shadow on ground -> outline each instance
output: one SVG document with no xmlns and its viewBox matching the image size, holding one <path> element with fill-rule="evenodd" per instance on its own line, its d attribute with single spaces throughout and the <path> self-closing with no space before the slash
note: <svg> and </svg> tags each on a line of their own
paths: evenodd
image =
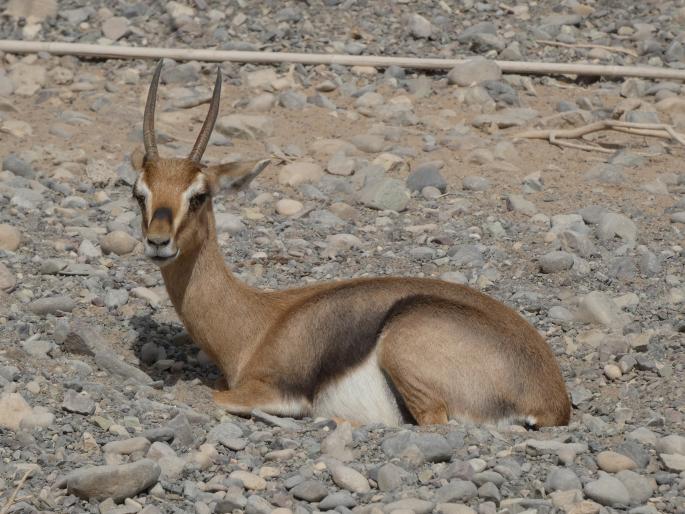
<svg viewBox="0 0 685 514">
<path fill-rule="evenodd" d="M 133 316 L 128 322 L 136 333 L 136 339 L 132 349 L 140 361 L 140 366 L 154 381 L 163 381 L 165 385 L 175 385 L 179 380 L 189 382 L 197 379 L 207 387 L 216 388 L 221 379 L 221 371 L 213 364 L 206 365 L 197 362 L 198 349 L 180 324 L 156 321 L 150 314 Z M 145 343 L 153 343 L 160 349 L 155 363 L 148 356 L 150 352 L 149 348 L 143 349 Z"/>
</svg>

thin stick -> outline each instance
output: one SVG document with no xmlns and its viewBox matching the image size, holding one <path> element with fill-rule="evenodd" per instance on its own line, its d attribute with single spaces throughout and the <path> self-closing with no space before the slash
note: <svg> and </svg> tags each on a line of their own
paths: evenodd
<svg viewBox="0 0 685 514">
<path fill-rule="evenodd" d="M 638 54 L 633 50 L 620 47 L 615 47 L 604 45 L 579 43 L 581 44 L 571 44 L 554 41 L 546 40 L 536 40 L 537 43 L 551 46 L 564 47 L 564 48 L 599 49 L 607 50 L 607 51 L 619 53 L 623 53 L 636 58 L 638 57 Z"/>
<path fill-rule="evenodd" d="M 533 139 L 546 139 L 552 144 L 560 146 L 590 151 L 599 151 L 605 153 L 613 153 L 613 150 L 600 146 L 594 146 L 559 140 L 581 138 L 588 134 L 604 130 L 612 130 L 629 134 L 661 138 L 674 140 L 685 147 L 685 136 L 677 132 L 672 126 L 665 124 L 635 123 L 616 120 L 604 120 L 571 129 L 553 129 L 531 130 L 517 134 L 513 137 Z"/>
<path fill-rule="evenodd" d="M 29 468 L 20 480 L 19 483 L 5 504 L 0 512 L 0 514 L 7 514 L 10 508 L 13 504 L 16 497 L 18 493 L 33 470 L 32 468 Z"/>
<path fill-rule="evenodd" d="M 58 55 L 75 55 L 102 58 L 142 58 L 153 59 L 168 58 L 178 60 L 192 60 L 212 62 L 236 62 L 269 64 L 278 63 L 297 63 L 313 65 L 326 64 L 384 67 L 394 65 L 406 68 L 421 69 L 452 69 L 456 64 L 463 63 L 466 59 L 451 59 L 375 56 L 362 56 L 335 54 L 313 54 L 278 52 L 236 51 L 224 51 L 208 49 L 195 49 L 132 47 L 69 43 L 0 40 L 0 51 L 12 53 L 34 53 L 43 52 Z M 495 61 L 504 73 L 524 74 L 569 75 L 632 77 L 681 80 L 685 81 L 685 70 L 681 70 L 649 66 L 627 66 L 530 62 L 519 61 Z"/>
<path fill-rule="evenodd" d="M 614 153 L 614 150 L 609 149 L 599 146 L 586 145 L 569 141 L 562 140 L 558 140 L 555 133 L 550 133 L 549 138 L 550 143 L 562 147 L 566 147 L 570 148 L 583 150 L 588 151 L 598 151 L 604 153 Z"/>
</svg>

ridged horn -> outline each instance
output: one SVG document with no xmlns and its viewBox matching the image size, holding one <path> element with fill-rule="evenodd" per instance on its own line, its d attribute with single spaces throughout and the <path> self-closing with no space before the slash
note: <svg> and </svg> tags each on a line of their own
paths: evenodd
<svg viewBox="0 0 685 514">
<path fill-rule="evenodd" d="M 200 161 L 205 151 L 215 124 L 219 111 L 220 97 L 221 93 L 222 75 L 220 69 L 218 69 L 213 94 L 208 112 L 196 141 L 194 146 L 189 156 L 189 159 L 196 162 Z"/>
<path fill-rule="evenodd" d="M 163 58 L 158 64 L 153 75 L 146 102 L 143 124 L 143 136 L 146 155 L 146 159 L 158 158 L 158 153 L 154 125 L 155 109 L 156 105 L 157 93 L 160 75 L 163 63 Z"/>
</svg>

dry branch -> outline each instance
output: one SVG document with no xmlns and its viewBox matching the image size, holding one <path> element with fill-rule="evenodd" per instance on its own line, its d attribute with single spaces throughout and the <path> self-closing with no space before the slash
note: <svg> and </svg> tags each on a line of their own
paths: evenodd
<svg viewBox="0 0 685 514">
<path fill-rule="evenodd" d="M 536 43 L 552 46 L 577 49 L 575 48 L 588 49 L 601 49 L 613 52 L 619 53 L 623 53 L 636 58 L 638 57 L 638 54 L 633 50 L 620 47 L 614 47 L 605 45 L 591 44 L 571 44 L 547 40 L 537 40 Z"/>
<path fill-rule="evenodd" d="M 243 51 L 225 51 L 209 49 L 197 49 L 132 47 L 69 43 L 0 40 L 0 51 L 15 53 L 34 53 L 43 52 L 58 55 L 75 55 L 102 58 L 141 58 L 154 59 L 167 58 L 186 61 L 191 60 L 214 62 L 236 62 L 269 64 L 276 63 L 297 63 L 313 65 L 326 64 L 384 67 L 394 65 L 406 68 L 421 69 L 450 69 L 466 59 L 449 59 L 377 56 L 362 56 L 335 54 L 314 54 L 275 52 Z M 626 66 L 510 61 L 496 61 L 504 73 L 525 74 L 604 76 L 623 77 L 637 77 L 661 79 L 685 80 L 685 70 L 680 70 L 648 66 Z"/>
<path fill-rule="evenodd" d="M 604 120 L 570 129 L 542 129 L 525 131 L 514 135 L 513 137 L 529 139 L 546 139 L 552 144 L 559 146 L 591 151 L 598 151 L 606 153 L 614 153 L 614 150 L 600 146 L 562 141 L 566 139 L 577 139 L 591 133 L 606 130 L 612 130 L 630 134 L 674 140 L 685 147 L 685 135 L 677 132 L 672 126 L 664 124 L 636 123 L 614 120 Z"/>
<path fill-rule="evenodd" d="M 33 470 L 32 468 L 29 468 L 22 477 L 19 482 L 17 486 L 11 495 L 8 500 L 0 511 L 0 514 L 7 514 L 14 502 L 18 493 L 22 487 Z"/>
</svg>

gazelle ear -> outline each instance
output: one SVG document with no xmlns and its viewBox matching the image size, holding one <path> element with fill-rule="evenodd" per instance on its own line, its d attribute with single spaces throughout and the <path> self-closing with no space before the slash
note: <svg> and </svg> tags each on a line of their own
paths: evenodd
<svg viewBox="0 0 685 514">
<path fill-rule="evenodd" d="M 130 162 L 134 170 L 138 172 L 142 171 L 145 160 L 145 154 L 144 150 L 140 147 L 136 147 L 131 153 L 130 158 Z"/>
<path fill-rule="evenodd" d="M 271 162 L 268 158 L 263 160 L 235 162 L 210 166 L 204 169 L 203 173 L 209 177 L 212 185 L 213 190 L 219 189 L 222 183 L 227 184 L 227 188 L 232 191 L 238 191 L 248 186 L 252 180 L 262 172 Z"/>
</svg>

